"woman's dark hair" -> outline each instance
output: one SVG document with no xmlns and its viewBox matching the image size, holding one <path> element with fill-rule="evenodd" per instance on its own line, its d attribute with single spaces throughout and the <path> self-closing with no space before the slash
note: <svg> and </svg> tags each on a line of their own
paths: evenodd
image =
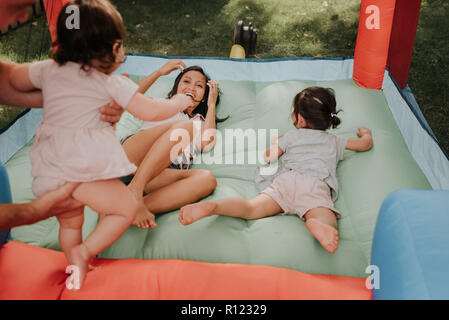
<svg viewBox="0 0 449 320">
<path fill-rule="evenodd" d="M 199 72 L 204 75 L 206 80 L 206 84 L 210 79 L 210 78 L 204 71 L 200 66 L 191 66 L 186 68 L 180 73 L 178 75 L 175 80 L 174 84 L 171 90 L 168 94 L 168 98 L 173 97 L 177 92 L 180 81 L 184 74 L 190 71 L 195 71 Z M 204 96 L 205 97 L 193 111 L 191 115 L 200 114 L 205 118 L 207 114 L 208 108 L 208 103 L 207 105 L 209 94 L 209 86 L 206 85 Z M 220 118 L 216 117 L 214 122 L 218 123 L 222 122 L 228 119 L 230 117 L 228 116 L 225 118 Z M 221 90 L 219 89 L 216 104 L 216 108 L 219 104 L 220 100 Z"/>
<path fill-rule="evenodd" d="M 68 3 L 62 8 L 57 21 L 57 38 L 53 45 L 54 49 L 53 58 L 58 64 L 62 65 L 69 61 L 81 64 L 83 70 L 87 71 L 92 68 L 92 60 L 96 59 L 101 63 L 100 67 L 105 70 L 110 69 L 115 62 L 118 51 L 126 36 L 125 26 L 119 13 L 113 5 L 107 0 L 75 0 Z M 79 24 L 74 27 L 66 24 L 73 18 L 74 11 L 68 6 L 74 6 L 78 8 L 79 12 Z M 113 45 L 118 43 L 117 50 L 113 51 Z"/>
<path fill-rule="evenodd" d="M 300 114 L 305 120 L 307 124 L 307 128 L 313 129 L 326 130 L 331 127 L 336 128 L 342 121 L 337 117 L 337 113 L 342 110 L 336 110 L 336 101 L 333 89 L 320 87 L 310 87 L 303 90 L 296 95 L 293 102 L 293 111 L 296 119 L 294 124 L 296 125 L 298 121 L 297 115 Z"/>
</svg>

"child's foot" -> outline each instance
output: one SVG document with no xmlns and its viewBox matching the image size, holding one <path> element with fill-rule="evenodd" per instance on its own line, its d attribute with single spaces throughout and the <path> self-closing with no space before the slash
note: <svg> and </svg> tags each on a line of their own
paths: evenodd
<svg viewBox="0 0 449 320">
<path fill-rule="evenodd" d="M 156 228 L 157 225 L 155 219 L 155 215 L 148 210 L 145 205 L 142 195 L 140 195 L 132 189 L 130 187 L 129 189 L 132 193 L 136 199 L 138 203 L 138 208 L 135 219 L 134 220 L 132 224 L 136 226 L 144 229 L 151 228 Z"/>
<path fill-rule="evenodd" d="M 73 247 L 68 256 L 67 257 L 70 266 L 77 266 L 77 270 L 71 272 L 77 272 L 72 276 L 76 277 L 72 280 L 74 280 L 75 285 L 73 289 L 77 289 L 81 288 L 87 273 L 89 270 L 89 262 L 91 258 L 90 254 L 87 248 L 84 244 L 80 244 L 80 245 Z"/>
<path fill-rule="evenodd" d="M 180 209 L 179 220 L 183 225 L 187 225 L 192 223 L 204 217 L 209 215 L 216 207 L 216 203 L 209 201 L 201 202 L 185 206 Z"/>
<path fill-rule="evenodd" d="M 333 227 L 327 224 L 325 224 L 316 219 L 308 219 L 306 222 L 306 226 L 309 231 L 319 242 L 324 249 L 329 252 L 333 253 L 337 250 L 338 246 L 338 231 Z"/>
<path fill-rule="evenodd" d="M 90 271 L 94 271 L 99 269 L 101 267 L 99 266 L 95 266 L 91 264 L 88 265 L 88 270 Z"/>
</svg>

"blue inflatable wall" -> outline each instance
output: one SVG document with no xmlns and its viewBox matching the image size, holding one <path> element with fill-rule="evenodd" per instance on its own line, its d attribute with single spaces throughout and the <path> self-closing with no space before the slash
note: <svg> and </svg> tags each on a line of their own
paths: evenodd
<svg viewBox="0 0 449 320">
<path fill-rule="evenodd" d="M 7 174 L 7 173 L 3 165 L 0 162 L 0 203 L 10 203 L 11 201 L 11 196 L 9 184 L 9 180 Z M 0 231 L 0 245 L 2 245 L 7 239 L 9 234 L 9 230 L 5 230 L 7 231 Z M 2 214 L 1 210 L 0 214 Z"/>
<path fill-rule="evenodd" d="M 378 288 L 373 288 L 373 299 L 449 299 L 449 191 L 425 190 L 400 190 L 392 193 L 384 200 L 380 210 L 374 235 L 372 251 L 372 264 L 378 267 L 380 279 Z"/>
</svg>

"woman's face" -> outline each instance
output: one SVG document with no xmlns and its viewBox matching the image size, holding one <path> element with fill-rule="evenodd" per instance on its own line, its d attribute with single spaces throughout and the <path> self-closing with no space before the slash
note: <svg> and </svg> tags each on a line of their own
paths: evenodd
<svg viewBox="0 0 449 320">
<path fill-rule="evenodd" d="M 179 85 L 178 83 L 177 93 L 181 93 L 186 94 L 188 93 L 193 95 L 193 98 L 195 102 L 194 106 L 187 109 L 187 112 L 191 115 L 193 110 L 199 105 L 201 101 L 203 101 L 205 97 L 204 97 L 206 89 L 206 77 L 200 72 L 192 70 L 184 74 L 180 80 Z"/>
</svg>

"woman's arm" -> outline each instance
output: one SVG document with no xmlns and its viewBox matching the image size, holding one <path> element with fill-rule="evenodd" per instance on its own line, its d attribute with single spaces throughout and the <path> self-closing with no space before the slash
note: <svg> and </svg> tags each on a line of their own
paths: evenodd
<svg viewBox="0 0 449 320">
<path fill-rule="evenodd" d="M 212 80 L 210 80 L 207 84 L 209 87 L 208 105 L 208 109 L 205 120 L 202 127 L 201 140 L 201 149 L 203 152 L 207 152 L 211 150 L 215 146 L 216 142 L 216 103 L 218 95 L 218 83 Z"/>
<path fill-rule="evenodd" d="M 357 151 L 365 151 L 369 150 L 372 146 L 373 144 L 371 132 L 368 128 L 364 127 L 360 127 L 358 130 L 357 135 L 361 138 L 349 138 L 346 147 L 346 149 Z"/>
<path fill-rule="evenodd" d="M 186 66 L 182 61 L 181 59 L 178 59 L 174 60 L 170 60 L 166 63 L 160 68 L 149 75 L 145 78 L 137 82 L 139 88 L 138 92 L 144 94 L 153 84 L 160 76 L 167 75 L 170 73 L 175 70 L 179 70 L 182 72 L 184 67 L 185 68 L 187 67 Z"/>
</svg>

